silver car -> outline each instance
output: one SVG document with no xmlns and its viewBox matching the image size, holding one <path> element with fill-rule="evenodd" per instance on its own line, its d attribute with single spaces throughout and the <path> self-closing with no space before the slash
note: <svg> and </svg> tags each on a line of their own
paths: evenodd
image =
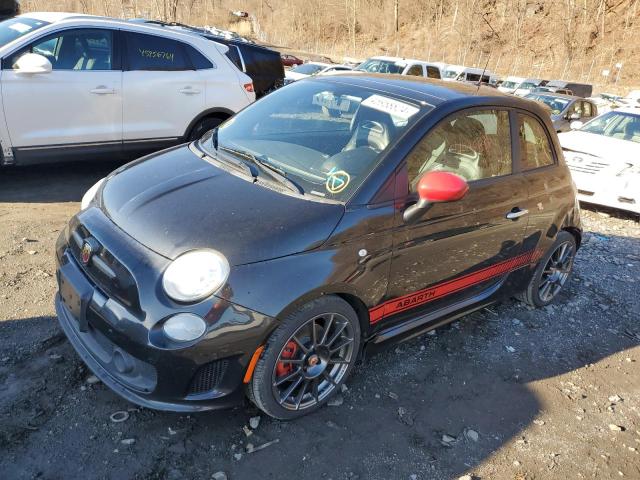
<svg viewBox="0 0 640 480">
<path fill-rule="evenodd" d="M 571 131 L 570 124 L 574 121 L 580 121 L 585 123 L 598 115 L 598 110 L 595 103 L 580 97 L 569 95 L 549 93 L 532 93 L 524 97 L 542 103 L 551 110 L 550 114 L 554 127 L 557 133 Z"/>
</svg>

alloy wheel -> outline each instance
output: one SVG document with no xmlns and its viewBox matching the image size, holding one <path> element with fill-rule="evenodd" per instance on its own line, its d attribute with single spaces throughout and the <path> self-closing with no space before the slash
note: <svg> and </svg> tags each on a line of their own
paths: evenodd
<svg viewBox="0 0 640 480">
<path fill-rule="evenodd" d="M 539 296 L 542 301 L 546 303 L 550 302 L 560 291 L 571 273 L 575 252 L 573 245 L 569 242 L 564 242 L 557 246 L 557 247 L 547 262 L 541 276 L 539 286 Z"/>
<path fill-rule="evenodd" d="M 345 375 L 354 354 L 354 333 L 350 322 L 340 313 L 327 313 L 313 317 L 296 330 L 285 343 L 278 356 L 272 375 L 272 387 L 275 399 L 283 407 L 290 410 L 301 410 L 309 408 L 319 403 L 333 392 Z"/>
</svg>

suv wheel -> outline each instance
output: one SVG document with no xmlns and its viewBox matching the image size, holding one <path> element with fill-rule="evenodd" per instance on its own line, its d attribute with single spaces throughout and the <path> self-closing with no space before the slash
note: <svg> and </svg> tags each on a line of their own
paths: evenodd
<svg viewBox="0 0 640 480">
<path fill-rule="evenodd" d="M 200 138 L 207 132 L 215 128 L 221 124 L 224 120 L 223 118 L 215 117 L 205 117 L 197 122 L 195 126 L 191 130 L 188 136 L 188 142 L 194 141 Z"/>
<path fill-rule="evenodd" d="M 554 243 L 547 253 L 540 261 L 525 291 L 518 295 L 517 298 L 530 305 L 537 307 L 542 307 L 548 305 L 555 299 L 562 289 L 571 275 L 576 251 L 576 242 L 574 236 L 565 231 L 560 231 Z"/>
<path fill-rule="evenodd" d="M 357 359 L 360 343 L 360 327 L 357 315 L 348 303 L 336 296 L 324 296 L 309 303 L 287 316 L 271 335 L 255 369 L 252 379 L 248 386 L 249 397 L 259 408 L 272 417 L 284 420 L 294 419 L 318 409 L 327 402 L 347 378 Z"/>
</svg>

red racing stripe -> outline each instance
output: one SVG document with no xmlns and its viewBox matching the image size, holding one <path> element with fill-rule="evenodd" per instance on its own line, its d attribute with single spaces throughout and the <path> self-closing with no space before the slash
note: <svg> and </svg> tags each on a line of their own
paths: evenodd
<svg viewBox="0 0 640 480">
<path fill-rule="evenodd" d="M 505 274 L 535 262 L 542 256 L 542 250 L 536 249 L 521 254 L 511 259 L 503 261 L 482 269 L 442 283 L 387 301 L 369 310 L 370 323 L 374 324 L 387 316 L 407 310 L 465 289 L 477 284 Z"/>
</svg>

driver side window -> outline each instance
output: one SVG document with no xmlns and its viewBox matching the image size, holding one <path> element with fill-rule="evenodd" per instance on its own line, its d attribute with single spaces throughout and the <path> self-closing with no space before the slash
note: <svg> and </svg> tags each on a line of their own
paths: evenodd
<svg viewBox="0 0 640 480">
<path fill-rule="evenodd" d="M 11 57 L 11 68 L 24 53 L 35 53 L 48 58 L 52 65 L 52 70 L 93 71 L 112 70 L 113 47 L 112 32 L 108 30 L 98 29 L 74 29 L 50 36 L 36 42 Z"/>
<path fill-rule="evenodd" d="M 446 171 L 454 173 L 462 177 L 468 182 L 493 177 L 512 174 L 510 123 L 508 111 L 489 109 L 487 110 L 469 110 L 457 113 L 445 119 L 427 134 L 408 156 L 407 163 L 409 186 L 411 192 L 415 191 L 418 181 L 423 174 L 429 171 Z"/>
</svg>

